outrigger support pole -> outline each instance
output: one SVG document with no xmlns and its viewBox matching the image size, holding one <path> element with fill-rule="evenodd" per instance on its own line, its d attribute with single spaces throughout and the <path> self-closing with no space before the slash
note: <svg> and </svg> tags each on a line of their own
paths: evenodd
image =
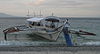
<svg viewBox="0 0 100 54">
<path fill-rule="evenodd" d="M 74 46 L 73 42 L 72 41 L 70 34 L 69 36 L 68 27 L 68 18 L 66 23 L 65 21 L 65 24 L 62 31 L 63 31 L 66 42 L 67 46 Z"/>
<path fill-rule="evenodd" d="M 67 46 L 74 46 L 70 36 L 67 32 L 65 27 L 64 29 L 63 27 L 63 31 L 66 42 Z"/>
<path fill-rule="evenodd" d="M 4 33 L 4 38 L 7 42 L 7 33 Z"/>
</svg>

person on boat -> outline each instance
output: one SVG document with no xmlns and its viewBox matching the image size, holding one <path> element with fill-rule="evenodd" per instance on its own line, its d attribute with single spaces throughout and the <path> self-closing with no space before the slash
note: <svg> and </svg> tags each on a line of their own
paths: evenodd
<svg viewBox="0 0 100 54">
<path fill-rule="evenodd" d="M 70 25 L 68 21 L 68 18 L 67 21 L 64 27 L 64 32 L 68 33 L 69 32 L 68 27 L 69 29 Z"/>
<path fill-rule="evenodd" d="M 33 26 L 36 24 L 33 22 L 32 25 Z"/>
<path fill-rule="evenodd" d="M 52 27 L 50 28 L 55 28 L 55 24 L 52 22 L 50 26 Z"/>
<path fill-rule="evenodd" d="M 29 27 L 32 28 L 32 22 L 29 21 Z"/>
<path fill-rule="evenodd" d="M 37 25 L 40 26 L 41 26 L 40 22 L 39 21 Z"/>
</svg>

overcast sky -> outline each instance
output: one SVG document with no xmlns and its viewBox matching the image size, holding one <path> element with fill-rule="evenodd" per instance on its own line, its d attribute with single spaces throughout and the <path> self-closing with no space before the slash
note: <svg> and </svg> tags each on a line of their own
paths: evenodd
<svg viewBox="0 0 100 54">
<path fill-rule="evenodd" d="M 30 15 L 33 15 L 34 11 L 37 15 L 38 13 L 39 15 L 40 9 L 41 11 L 44 16 L 48 16 L 49 15 L 53 12 L 56 16 L 62 16 L 77 17 L 100 17 L 100 0 L 0 0 L 0 11 L 1 13 L 5 13 L 18 16 L 26 16 L 27 14 L 28 9 L 30 11 Z"/>
</svg>

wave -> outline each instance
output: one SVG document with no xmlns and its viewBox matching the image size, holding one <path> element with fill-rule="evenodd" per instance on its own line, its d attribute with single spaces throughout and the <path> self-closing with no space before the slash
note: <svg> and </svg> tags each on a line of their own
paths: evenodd
<svg viewBox="0 0 100 54">
<path fill-rule="evenodd" d="M 89 42 L 85 42 L 80 44 L 82 46 L 100 46 L 100 41 L 93 41 Z"/>
</svg>

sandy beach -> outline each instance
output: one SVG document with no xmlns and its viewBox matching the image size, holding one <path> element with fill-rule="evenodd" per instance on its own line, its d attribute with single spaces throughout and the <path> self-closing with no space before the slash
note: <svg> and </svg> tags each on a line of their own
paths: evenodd
<svg viewBox="0 0 100 54">
<path fill-rule="evenodd" d="M 8 46 L 4 47 L 0 46 L 0 54 L 99 54 L 100 53 L 99 50 L 100 52 L 100 47 L 14 47 Z"/>
<path fill-rule="evenodd" d="M 98 46 L 94 47 L 96 46 L 92 47 L 94 46 L 91 46 L 87 47 L 89 46 L 83 47 L 84 46 L 80 47 L 79 46 L 77 47 L 78 46 L 72 47 L 63 46 L 61 47 L 40 47 L 28 46 L 24 47 L 26 46 L 22 47 L 24 46 L 13 46 L 15 47 L 9 46 L 0 46 L 0 51 L 13 51 L 18 52 L 31 51 L 68 51 L 72 52 L 83 51 L 100 51 L 100 47 Z"/>
</svg>

